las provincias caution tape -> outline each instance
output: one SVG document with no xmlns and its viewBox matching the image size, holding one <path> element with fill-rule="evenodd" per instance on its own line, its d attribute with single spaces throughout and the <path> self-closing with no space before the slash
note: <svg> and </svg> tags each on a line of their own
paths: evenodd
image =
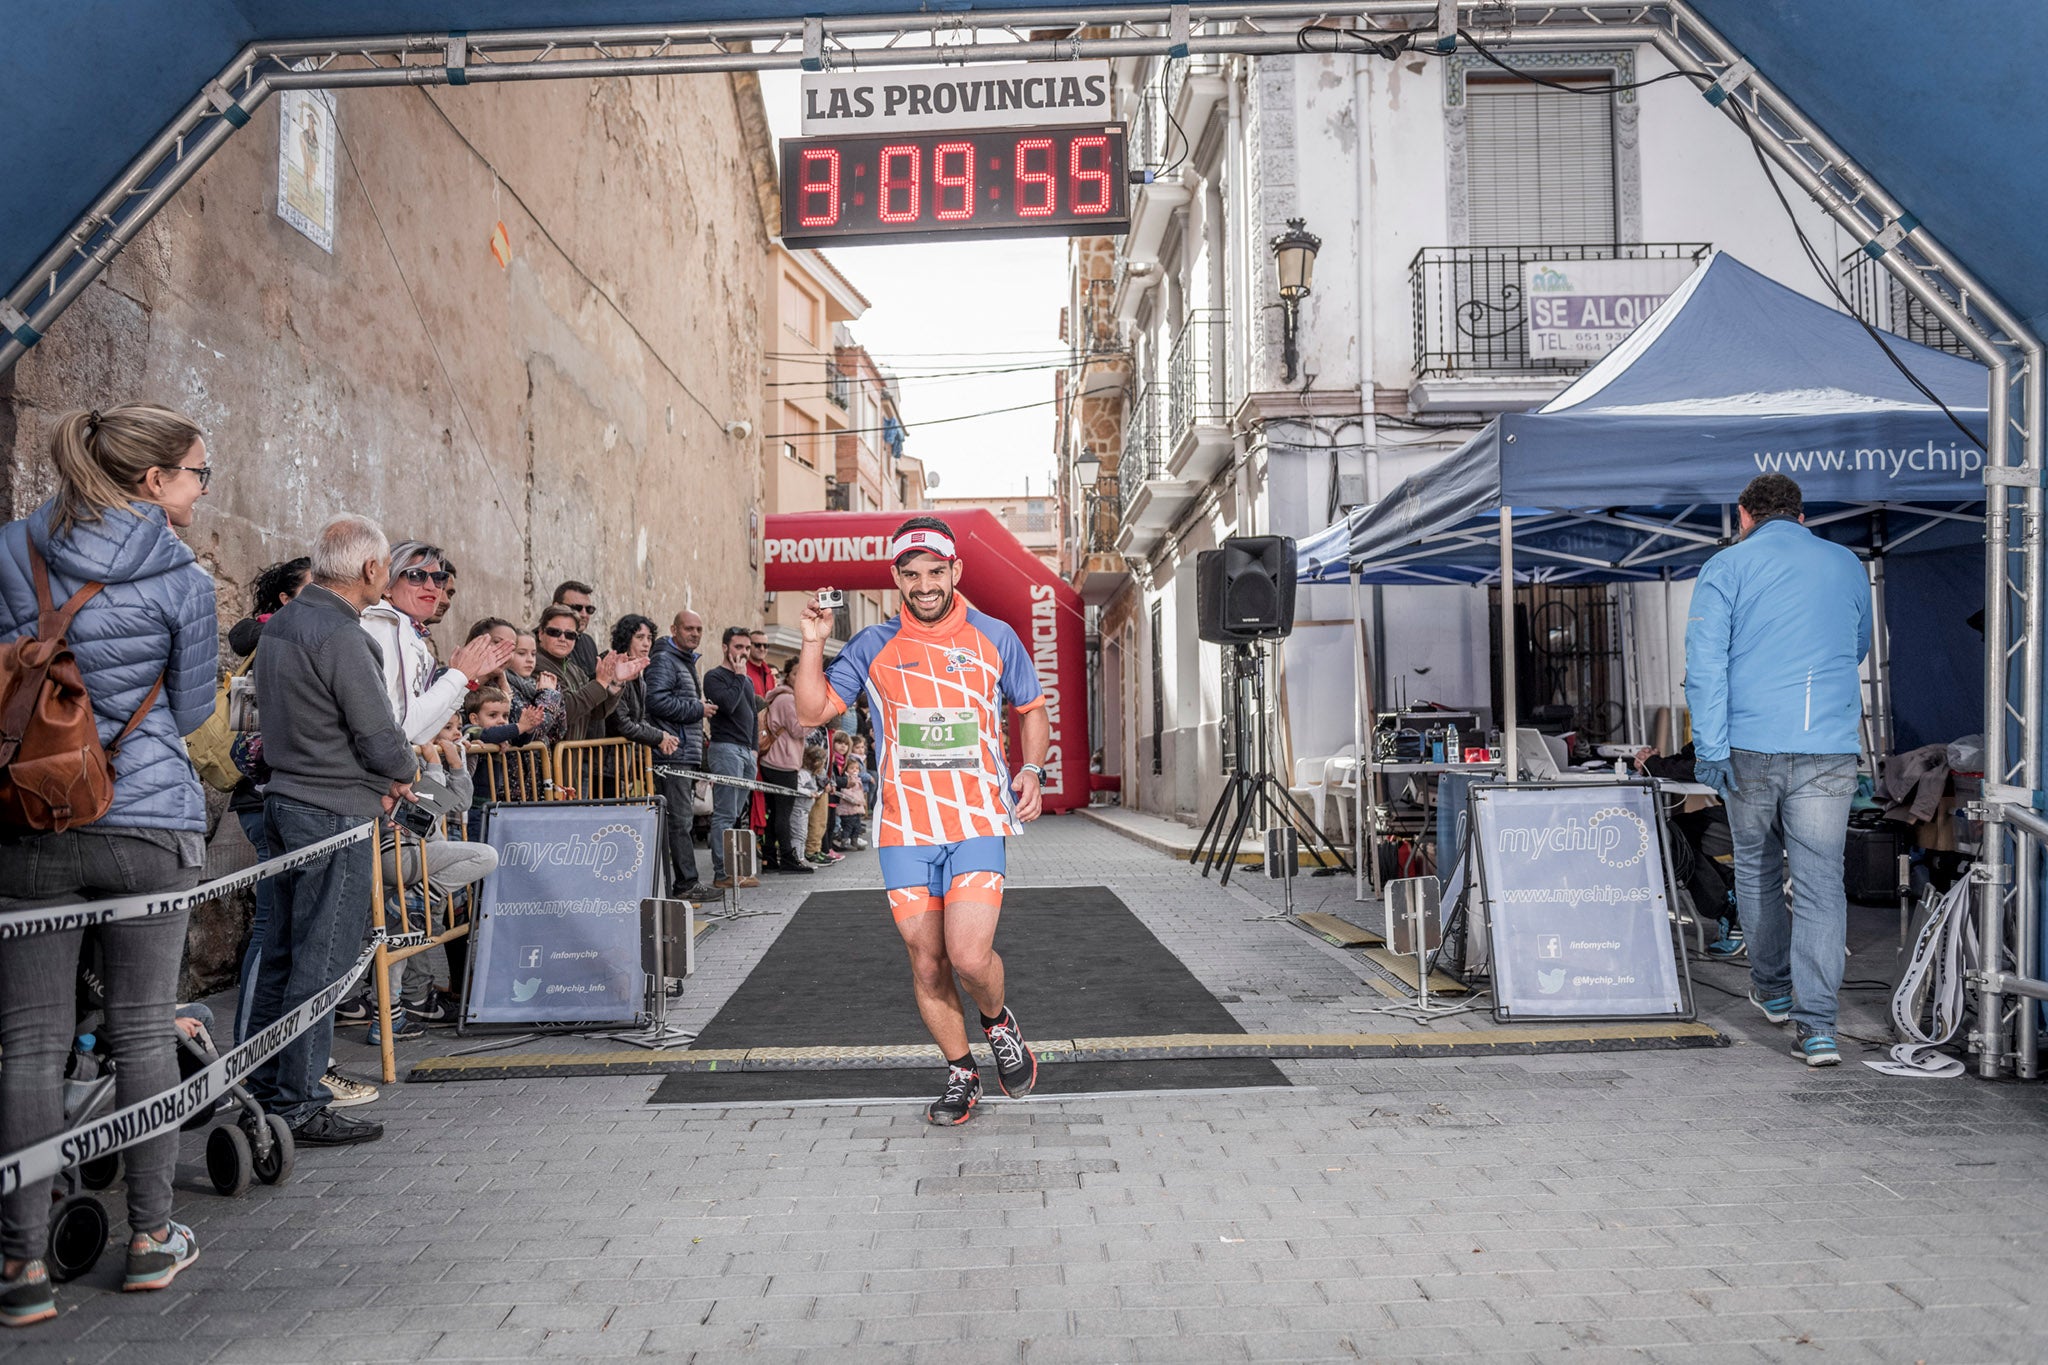
<svg viewBox="0 0 2048 1365">
<path fill-rule="evenodd" d="M 698 771 L 676 766 L 658 765 L 652 770 L 658 775 L 666 777 L 677 777 L 775 794 L 802 795 L 796 789 L 754 780 Z"/>
<path fill-rule="evenodd" d="M 112 1153 L 181 1126 L 188 1117 L 207 1108 L 217 1098 L 335 1008 L 370 966 L 379 944 L 390 949 L 426 940 L 423 932 L 402 936 L 377 936 L 344 974 L 274 1022 L 173 1088 L 0 1158 L 0 1196 L 29 1183 L 50 1178 L 75 1165 Z"/>
<path fill-rule="evenodd" d="M 136 895 L 80 904 L 0 913 L 0 940 L 43 933 L 80 929 L 113 922 L 152 918 L 172 914 L 245 887 L 275 874 L 312 862 L 332 851 L 369 838 L 376 825 L 366 823 L 326 839 L 186 891 L 157 895 Z"/>
<path fill-rule="evenodd" d="M 1964 1074 L 1964 1063 L 1940 1050 L 1952 1040 L 1962 1022 L 1965 999 L 1965 979 L 1978 954 L 1970 913 L 1967 880 L 1958 880 L 1936 905 L 1922 927 L 1891 1001 L 1892 1028 L 1902 1041 L 1891 1047 L 1889 1061 L 1866 1060 L 1864 1065 L 1888 1075 L 1932 1079 L 1950 1078 Z M 1925 1030 L 1919 1023 L 1924 1007 L 1931 1021 Z"/>
</svg>

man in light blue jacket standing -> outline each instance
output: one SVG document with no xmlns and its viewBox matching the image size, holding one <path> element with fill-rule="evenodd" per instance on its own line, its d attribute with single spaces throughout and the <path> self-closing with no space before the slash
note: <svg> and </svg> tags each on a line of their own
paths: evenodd
<svg viewBox="0 0 2048 1365">
<path fill-rule="evenodd" d="M 1699 780 L 1718 790 L 1728 807 L 1735 854 L 1736 887 L 1751 965 L 1751 999 L 1772 1023 L 1794 1023 L 1793 1054 L 1812 1066 L 1837 1064 L 1836 1001 L 1844 968 L 1847 909 L 1843 870 L 1847 822 L 1857 778 L 1858 730 L 1862 707 L 1859 665 L 1871 642 L 1872 620 L 1868 578 L 1855 554 L 1805 528 L 1801 489 L 1784 474 L 1764 474 L 1751 481 L 1738 498 L 1741 539 L 1709 560 L 1696 582 L 1686 639 L 1686 696 L 1691 711 Z M 1793 899 L 1788 913 L 1783 868 L 1789 858 Z"/>
</svg>

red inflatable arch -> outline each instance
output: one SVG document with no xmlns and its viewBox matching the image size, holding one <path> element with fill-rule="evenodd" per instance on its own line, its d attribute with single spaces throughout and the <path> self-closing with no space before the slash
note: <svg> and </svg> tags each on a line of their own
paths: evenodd
<svg viewBox="0 0 2048 1365">
<path fill-rule="evenodd" d="M 1079 596 L 1040 559 L 1028 551 L 992 512 L 979 508 L 948 511 L 943 517 L 955 531 L 963 567 L 961 592 L 976 608 L 1011 626 L 1034 658 L 1046 696 L 1052 736 L 1042 797 L 1046 811 L 1064 811 L 1088 804 L 1089 766 L 1086 696 L 1085 617 Z M 811 591 L 821 588 L 879 590 L 895 588 L 887 552 L 890 535 L 905 518 L 903 513 L 812 512 L 769 515 L 765 520 L 765 588 L 770 591 Z M 1014 752 L 1016 723 L 1010 727 Z"/>
</svg>

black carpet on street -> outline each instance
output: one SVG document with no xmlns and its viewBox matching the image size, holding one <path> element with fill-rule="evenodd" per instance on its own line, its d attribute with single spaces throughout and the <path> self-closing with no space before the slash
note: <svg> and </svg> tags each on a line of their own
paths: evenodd
<svg viewBox="0 0 2048 1365">
<path fill-rule="evenodd" d="M 1102 886 L 1007 889 L 995 946 L 1006 966 L 1008 1000 L 1028 1039 L 1245 1032 L 1232 1015 L 1114 894 Z M 912 998 L 908 961 L 882 891 L 831 891 L 810 896 L 745 981 L 699 1035 L 693 1048 L 852 1047 L 922 1042 L 928 1038 Z M 688 1072 L 666 1075 L 653 1097 L 654 1104 L 936 1095 L 943 1078 L 936 1064 L 931 1068 Z M 1038 1094 L 1285 1085 L 1286 1077 L 1268 1060 L 1203 1058 L 1042 1065 Z M 978 1010 L 962 993 L 972 1038 L 979 1042 Z M 999 1094 L 992 1067 L 983 1067 L 988 1093 Z"/>
</svg>

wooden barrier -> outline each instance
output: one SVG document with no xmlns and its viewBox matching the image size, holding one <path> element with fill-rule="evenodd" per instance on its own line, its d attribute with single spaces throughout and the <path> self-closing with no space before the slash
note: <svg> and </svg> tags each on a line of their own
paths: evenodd
<svg viewBox="0 0 2048 1365">
<path fill-rule="evenodd" d="M 552 799 L 555 784 L 553 755 L 548 745 L 541 743 L 518 745 L 471 744 L 468 749 L 475 760 L 472 769 L 478 803 L 530 802 Z"/>
<path fill-rule="evenodd" d="M 565 741 L 554 746 L 553 755 L 556 799 L 595 800 L 651 798 L 654 794 L 654 750 L 644 744 L 621 738 L 597 740 Z"/>
<path fill-rule="evenodd" d="M 373 960 L 382 1080 L 387 1084 L 396 1082 L 391 966 L 471 933 L 467 898 L 458 901 L 455 894 L 442 892 L 440 931 L 434 929 L 435 894 L 427 852 L 428 839 L 396 825 L 388 817 L 379 821 L 375 843 L 372 910 L 372 927 L 400 940 L 416 933 L 425 933 L 424 940 L 393 949 L 378 941 Z M 416 878 L 407 879 L 403 855 L 409 848 L 417 858 Z M 417 883 L 421 920 L 415 925 L 408 886 Z M 387 870 L 396 894 L 396 924 L 390 912 L 391 899 L 386 890 Z M 435 829 L 438 837 L 448 837 L 446 816 Z M 432 755 L 431 746 L 415 746 L 422 759 Z M 541 750 L 543 766 L 546 758 L 544 746 L 528 746 Z"/>
</svg>

